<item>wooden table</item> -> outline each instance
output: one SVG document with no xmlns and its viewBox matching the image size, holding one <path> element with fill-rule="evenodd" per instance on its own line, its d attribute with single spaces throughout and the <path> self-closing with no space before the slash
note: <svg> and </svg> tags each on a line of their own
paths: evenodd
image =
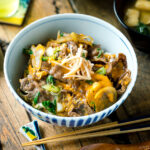
<svg viewBox="0 0 150 150">
<path fill-rule="evenodd" d="M 55 14 L 64 13 L 82 13 L 91 15 L 105 20 L 117 27 L 119 29 L 128 37 L 127 33 L 124 30 L 119 24 L 114 15 L 113 10 L 113 0 L 64 0 L 32 0 L 31 5 L 26 18 L 23 26 L 19 27 L 7 25 L 0 25 L 0 39 L 5 41 L 10 42 L 19 31 L 28 24 L 40 18 L 51 15 Z M 37 118 L 27 113 L 23 107 L 17 102 L 7 86 L 4 76 L 3 71 L 3 56 L 0 51 L 0 150 L 22 150 L 21 143 L 26 142 L 26 139 L 17 131 L 21 126 Z M 135 49 L 138 60 L 139 65 L 137 82 L 132 92 L 128 98 L 122 106 L 108 118 L 105 119 L 97 124 L 126 119 L 148 114 L 150 114 L 150 55 L 139 51 Z M 137 143 L 143 141 L 150 140 L 150 130 L 145 132 L 135 133 L 105 137 L 89 139 L 70 141 L 66 143 L 61 143 L 47 144 L 46 146 L 48 150 L 79 150 L 82 146 L 90 144 L 99 142 L 116 143 Z M 39 120 L 38 120 L 41 130 L 42 136 L 46 137 L 67 131 L 76 130 L 73 128 L 59 127 L 54 125 L 48 124 Z M 35 148 L 34 147 L 28 147 L 24 149 L 30 150 Z"/>
</svg>

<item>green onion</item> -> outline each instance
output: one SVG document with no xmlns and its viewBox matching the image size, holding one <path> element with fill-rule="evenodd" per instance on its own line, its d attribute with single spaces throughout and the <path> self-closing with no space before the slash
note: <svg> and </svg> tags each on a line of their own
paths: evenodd
<svg viewBox="0 0 150 150">
<path fill-rule="evenodd" d="M 103 67 L 102 67 L 95 72 L 103 75 L 107 74 L 106 73 L 106 69 Z"/>
<path fill-rule="evenodd" d="M 94 103 L 92 100 L 91 105 L 94 105 L 93 109 L 94 107 L 94 111 L 96 111 L 95 101 Z"/>
<path fill-rule="evenodd" d="M 42 61 L 47 61 L 49 57 L 47 56 L 43 56 L 42 59 Z"/>
<path fill-rule="evenodd" d="M 94 111 L 96 111 L 96 107 L 94 103 Z"/>
<path fill-rule="evenodd" d="M 146 25 L 142 23 L 138 23 L 140 24 L 136 27 L 136 31 L 140 33 L 145 35 L 149 35 L 150 33 L 149 29 L 148 29 L 147 25 Z"/>
<path fill-rule="evenodd" d="M 54 93 L 59 93 L 60 92 L 60 88 L 56 86 L 52 85 L 51 86 L 51 91 Z"/>
<path fill-rule="evenodd" d="M 56 60 L 57 60 L 57 56 L 55 55 L 53 55 L 53 59 Z"/>
<path fill-rule="evenodd" d="M 24 47 L 23 52 L 23 53 L 29 55 L 33 54 L 32 50 L 30 49 L 25 49 Z"/>
<path fill-rule="evenodd" d="M 40 95 L 40 92 L 38 92 L 35 94 L 34 100 L 33 101 L 35 106 L 38 102 L 38 99 Z"/>
<path fill-rule="evenodd" d="M 54 114 L 56 114 L 57 103 L 55 98 L 54 101 L 55 102 L 50 102 L 49 100 L 47 101 L 43 101 L 42 104 L 45 108 L 45 109 Z"/>
<path fill-rule="evenodd" d="M 87 83 L 91 85 L 93 84 L 93 81 L 91 80 L 86 80 L 86 84 Z"/>
<path fill-rule="evenodd" d="M 60 48 L 56 48 L 53 53 L 53 54 L 57 54 L 60 50 L 61 52 Z"/>
<path fill-rule="evenodd" d="M 100 48 L 97 48 L 98 53 L 100 50 Z"/>
<path fill-rule="evenodd" d="M 56 60 L 58 56 L 58 52 L 61 51 L 60 48 L 56 48 L 53 53 L 53 55 L 52 55 L 54 60 Z"/>
<path fill-rule="evenodd" d="M 104 51 L 99 49 L 99 53 L 97 57 L 97 58 L 101 58 L 100 57 L 102 54 L 103 52 Z"/>
<path fill-rule="evenodd" d="M 45 107 L 50 105 L 50 101 L 49 100 L 48 101 L 44 101 L 43 100 L 42 105 Z"/>
<path fill-rule="evenodd" d="M 57 103 L 56 99 L 54 99 L 54 103 L 55 109 L 57 107 Z"/>
<path fill-rule="evenodd" d="M 50 84 L 55 85 L 55 80 L 53 76 L 49 75 L 46 80 L 47 84 Z"/>
<path fill-rule="evenodd" d="M 64 35 L 64 33 L 62 32 L 60 32 L 60 36 L 63 37 Z"/>
<path fill-rule="evenodd" d="M 24 72 L 25 75 L 28 75 L 29 74 L 29 70 L 27 68 Z"/>
<path fill-rule="evenodd" d="M 59 93 L 60 92 L 60 88 L 56 86 L 49 84 L 47 84 L 41 87 L 50 92 L 56 93 Z"/>
<path fill-rule="evenodd" d="M 82 57 L 85 58 L 86 58 L 85 55 L 85 53 L 82 53 Z"/>
</svg>

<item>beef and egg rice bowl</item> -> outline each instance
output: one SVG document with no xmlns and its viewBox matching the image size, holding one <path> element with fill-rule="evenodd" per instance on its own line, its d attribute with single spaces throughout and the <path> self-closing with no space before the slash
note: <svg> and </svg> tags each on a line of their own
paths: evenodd
<svg viewBox="0 0 150 150">
<path fill-rule="evenodd" d="M 35 108 L 44 112 L 49 113 L 60 116 L 69 116 L 67 117 L 83 116 L 98 112 L 110 106 L 117 101 L 117 100 L 125 91 L 127 87 L 131 80 L 131 73 L 129 69 L 128 71 L 126 57 L 123 53 L 119 53 L 117 57 L 115 54 L 106 53 L 100 46 L 93 43 L 93 38 L 89 36 L 83 34 L 58 32 L 56 40 L 49 40 L 45 46 L 41 44 L 33 45 L 29 48 L 23 50 L 23 52 L 29 56 L 28 66 L 26 68 L 24 72 L 24 77 L 19 80 L 20 84 L 20 87 L 18 91 L 20 96 L 27 102 Z"/>
</svg>

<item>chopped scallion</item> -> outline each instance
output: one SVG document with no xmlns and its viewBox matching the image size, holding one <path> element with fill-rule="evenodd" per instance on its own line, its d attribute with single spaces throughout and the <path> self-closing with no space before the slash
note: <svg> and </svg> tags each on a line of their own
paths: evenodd
<svg viewBox="0 0 150 150">
<path fill-rule="evenodd" d="M 43 56 L 42 59 L 42 61 L 47 61 L 49 57 L 47 56 Z"/>
<path fill-rule="evenodd" d="M 55 80 L 53 76 L 51 75 L 49 75 L 46 80 L 47 84 L 50 84 L 55 85 Z"/>
<path fill-rule="evenodd" d="M 61 51 L 60 48 L 56 48 L 53 53 L 53 55 L 52 55 L 54 60 L 56 60 L 58 57 L 58 52 Z"/>
<path fill-rule="evenodd" d="M 91 85 L 93 84 L 93 81 L 91 80 L 86 80 L 86 84 L 87 83 Z"/>
<path fill-rule="evenodd" d="M 96 111 L 95 101 L 94 103 L 92 100 L 91 105 L 93 105 L 94 111 Z"/>
<path fill-rule="evenodd" d="M 38 102 L 38 99 L 40 95 L 40 92 L 38 92 L 35 94 L 34 100 L 33 101 L 35 106 Z"/>
<path fill-rule="evenodd" d="M 92 46 L 96 46 L 95 42 L 94 44 L 93 42 Z"/>
<path fill-rule="evenodd" d="M 60 50 L 61 52 L 60 48 L 56 48 L 53 53 L 53 54 L 57 54 Z"/>
<path fill-rule="evenodd" d="M 85 58 L 86 58 L 85 55 L 85 53 L 82 53 L 82 57 Z"/>
<path fill-rule="evenodd" d="M 60 36 L 63 37 L 64 35 L 64 33 L 62 32 L 60 32 Z"/>
<path fill-rule="evenodd" d="M 23 51 L 23 53 L 29 55 L 33 54 L 32 50 L 30 49 L 28 49 L 24 48 Z"/>
<path fill-rule="evenodd" d="M 49 84 L 47 84 L 41 87 L 50 92 L 56 93 L 59 93 L 60 92 L 60 88 L 56 86 Z"/>
<path fill-rule="evenodd" d="M 98 54 L 97 58 L 100 58 L 101 54 L 102 56 L 103 50 L 99 50 L 99 54 Z"/>
<path fill-rule="evenodd" d="M 98 53 L 100 50 L 100 48 L 97 48 Z"/>
<path fill-rule="evenodd" d="M 96 73 L 104 75 L 106 74 L 106 69 L 103 67 L 102 67 L 96 71 Z"/>
<path fill-rule="evenodd" d="M 50 102 L 49 100 L 47 101 L 43 101 L 42 104 L 45 108 L 45 109 L 54 114 L 56 114 L 57 103 L 55 98 L 54 101 L 55 102 Z"/>
<path fill-rule="evenodd" d="M 144 23 L 139 23 L 137 27 L 136 26 L 136 31 L 140 33 L 145 35 L 149 35 L 150 33 L 150 32 L 147 25 L 143 24 Z"/>
</svg>

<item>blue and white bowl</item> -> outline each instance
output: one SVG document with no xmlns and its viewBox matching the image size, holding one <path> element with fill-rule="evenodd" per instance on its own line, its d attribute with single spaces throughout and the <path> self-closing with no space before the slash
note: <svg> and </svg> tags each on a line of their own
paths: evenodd
<svg viewBox="0 0 150 150">
<path fill-rule="evenodd" d="M 18 102 L 28 111 L 38 118 L 46 122 L 56 124 L 60 126 L 75 127 L 88 125 L 97 122 L 110 115 L 114 111 L 123 103 L 130 93 L 135 83 L 137 75 L 137 61 L 135 53 L 130 43 L 124 35 L 118 30 L 113 26 L 106 22 L 100 19 L 91 16 L 80 14 L 63 14 L 59 15 L 55 15 L 44 18 L 34 22 L 26 27 L 16 35 L 16 36 L 10 44 L 8 48 L 5 56 L 4 65 L 4 72 L 7 83 L 11 91 L 15 97 Z M 56 34 L 58 30 L 65 32 L 73 32 L 82 33 L 86 35 L 89 35 L 93 37 L 96 44 L 100 43 L 102 48 L 108 52 L 117 54 L 121 52 L 125 54 L 127 58 L 128 67 L 131 71 L 131 77 L 132 79 L 126 91 L 120 98 L 116 103 L 102 111 L 87 116 L 75 117 L 64 117 L 47 114 L 35 109 L 24 101 L 16 92 L 19 85 L 19 79 L 21 78 L 26 65 L 27 65 L 27 61 L 22 53 L 23 48 L 27 47 L 33 44 L 42 43 L 47 41 L 51 38 L 56 38 Z"/>
</svg>

